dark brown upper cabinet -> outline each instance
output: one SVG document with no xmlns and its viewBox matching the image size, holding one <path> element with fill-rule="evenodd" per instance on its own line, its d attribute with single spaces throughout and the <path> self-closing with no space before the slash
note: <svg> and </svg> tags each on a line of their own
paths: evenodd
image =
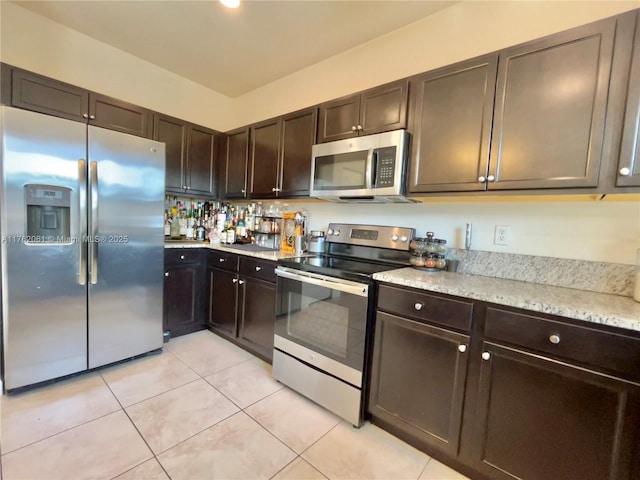
<svg viewBox="0 0 640 480">
<path fill-rule="evenodd" d="M 411 89 L 415 97 L 410 124 L 412 135 L 412 151 L 409 192 L 463 191 L 484 190 L 484 183 L 478 183 L 479 172 L 485 172 L 489 161 L 489 157 L 498 55 L 494 54 L 449 66 L 414 77 L 411 81 Z"/>
<path fill-rule="evenodd" d="M 290 198 L 295 197 L 308 196 L 310 185 L 311 151 L 316 139 L 318 111 L 318 107 L 314 107 L 285 115 L 282 118 L 280 142 L 280 166 L 279 179 L 280 183 L 277 193 L 279 197 Z"/>
<path fill-rule="evenodd" d="M 223 196 L 228 199 L 235 198 L 247 198 L 247 181 L 249 150 L 249 127 L 243 127 L 226 134 L 226 148 L 224 149 L 225 157 L 222 164 Z"/>
<path fill-rule="evenodd" d="M 634 186 L 640 186 L 640 12 L 635 12 L 635 23 L 630 72 L 629 76 L 627 98 L 622 135 L 622 142 L 616 180 L 616 185 L 621 187 Z"/>
<path fill-rule="evenodd" d="M 362 135 L 366 135 L 403 128 L 407 126 L 407 107 L 409 83 L 407 78 L 367 90 L 361 93 L 323 103 L 319 107 L 318 142 L 322 143 Z"/>
<path fill-rule="evenodd" d="M 311 150 L 316 138 L 317 116 L 317 108 L 314 107 L 252 125 L 250 129 L 250 159 L 251 197 L 264 199 L 273 198 L 288 198 L 305 196 L 309 194 L 311 160 Z"/>
<path fill-rule="evenodd" d="M 154 139 L 165 143 L 166 153 L 166 190 L 173 193 L 190 194 L 215 195 L 215 171 L 214 167 L 215 155 L 215 132 L 166 115 L 156 114 L 154 120 Z"/>
<path fill-rule="evenodd" d="M 478 171 L 478 182 L 486 184 L 488 190 L 542 188 L 597 187 L 603 151 L 603 141 L 610 73 L 611 69 L 616 19 L 610 18 L 508 49 L 500 53 L 498 71 L 491 151 L 488 169 Z"/>
<path fill-rule="evenodd" d="M 281 117 L 254 124 L 250 127 L 250 172 L 249 176 L 251 185 L 250 194 L 253 198 L 276 198 L 279 183 L 278 172 L 280 154 L 279 149 L 279 145 L 281 125 Z"/>
<path fill-rule="evenodd" d="M 82 89 L 78 87 L 14 67 L 11 71 L 11 105 L 17 107 L 81 122 L 116 131 L 148 138 L 152 137 L 153 114 L 150 110 L 109 97 Z"/>
</svg>

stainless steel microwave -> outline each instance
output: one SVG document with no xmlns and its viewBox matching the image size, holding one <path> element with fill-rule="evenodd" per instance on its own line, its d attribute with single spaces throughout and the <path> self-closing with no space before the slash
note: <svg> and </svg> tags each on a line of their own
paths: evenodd
<svg viewBox="0 0 640 480">
<path fill-rule="evenodd" d="M 312 158 L 310 192 L 311 197 L 340 202 L 411 202 L 405 196 L 406 173 L 408 152 L 408 133 L 403 129 L 383 133 L 352 138 L 314 145 L 312 149 Z"/>
</svg>

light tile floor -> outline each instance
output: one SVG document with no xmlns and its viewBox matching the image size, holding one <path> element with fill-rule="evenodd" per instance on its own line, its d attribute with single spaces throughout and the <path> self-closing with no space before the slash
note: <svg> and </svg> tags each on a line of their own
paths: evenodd
<svg viewBox="0 0 640 480">
<path fill-rule="evenodd" d="M 103 369 L 16 395 L 3 396 L 0 401 L 0 479 L 5 480 L 65 480 L 88 479 L 148 480 L 263 479 L 286 480 L 356 479 L 465 480 L 465 477 L 369 423 L 358 429 L 273 380 L 270 366 L 207 330 L 170 340 L 161 353 Z"/>
</svg>

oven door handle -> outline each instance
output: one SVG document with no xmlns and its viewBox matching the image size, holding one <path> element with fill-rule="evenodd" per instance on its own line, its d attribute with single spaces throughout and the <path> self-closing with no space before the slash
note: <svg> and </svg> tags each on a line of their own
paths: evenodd
<svg viewBox="0 0 640 480">
<path fill-rule="evenodd" d="M 316 285 L 335 290 L 367 298 L 369 286 L 365 284 L 358 283 L 310 273 L 306 272 L 302 272 L 285 267 L 278 266 L 275 270 L 277 276 L 305 283 Z"/>
</svg>

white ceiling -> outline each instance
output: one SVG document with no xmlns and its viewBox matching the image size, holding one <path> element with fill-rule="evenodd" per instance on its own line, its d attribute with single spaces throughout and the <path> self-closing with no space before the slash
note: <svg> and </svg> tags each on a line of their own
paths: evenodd
<svg viewBox="0 0 640 480">
<path fill-rule="evenodd" d="M 345 0 L 243 1 L 237 10 L 228 10 L 216 0 L 196 1 L 104 1 L 19 1 L 14 3 L 96 39 L 187 78 L 229 97 L 236 97 L 304 68 L 409 24 L 456 3 L 452 1 L 400 0 L 371 1 L 367 0 L 349 1 Z"/>
</svg>

